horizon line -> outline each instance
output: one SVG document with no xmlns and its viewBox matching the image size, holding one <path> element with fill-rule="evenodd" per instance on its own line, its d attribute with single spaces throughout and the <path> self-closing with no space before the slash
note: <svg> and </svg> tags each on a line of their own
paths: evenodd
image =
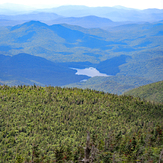
<svg viewBox="0 0 163 163">
<path fill-rule="evenodd" d="M 1 6 L 1 5 L 5 5 L 9 4 L 12 5 L 23 6 L 28 8 L 28 10 L 32 10 L 45 9 L 56 8 L 60 7 L 73 6 L 79 6 L 83 7 L 94 8 L 98 7 L 101 8 L 99 7 L 104 8 L 104 7 L 108 8 L 106 7 L 110 8 L 114 8 L 125 9 L 130 9 L 141 10 L 154 9 L 163 10 L 163 8 L 152 7 L 146 8 L 144 8 L 140 9 L 142 8 L 127 7 L 122 5 L 106 6 L 99 6 L 101 5 L 97 6 L 82 5 L 78 4 L 71 4 L 55 5 L 50 4 L 48 5 L 40 5 L 36 7 L 36 5 L 30 5 L 15 3 L 0 3 L 0 7 L 0 8 L 4 8 L 2 7 Z"/>
</svg>

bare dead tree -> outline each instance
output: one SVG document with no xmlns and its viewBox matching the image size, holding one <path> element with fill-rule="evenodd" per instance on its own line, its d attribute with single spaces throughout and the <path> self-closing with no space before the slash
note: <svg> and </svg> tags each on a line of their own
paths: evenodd
<svg viewBox="0 0 163 163">
<path fill-rule="evenodd" d="M 92 145 L 92 147 L 90 147 L 90 133 L 91 132 L 87 131 L 87 135 L 86 146 L 84 149 L 84 159 L 78 162 L 89 163 L 93 163 L 95 159 L 97 152 L 98 154 L 98 149 L 94 146 L 96 145 Z"/>
<path fill-rule="evenodd" d="M 96 156 L 98 152 L 98 149 L 94 146 L 96 145 L 92 145 L 91 151 L 91 155 L 89 159 L 90 161 L 90 163 L 93 163 L 95 160 Z"/>
<path fill-rule="evenodd" d="M 163 153 L 163 149 L 160 154 L 159 161 L 159 163 L 161 163 Z"/>
<path fill-rule="evenodd" d="M 88 130 L 87 135 L 87 141 L 85 150 L 85 154 L 84 163 L 89 163 L 89 159 L 90 153 L 91 150 L 89 146 L 90 144 L 90 132 Z"/>
<path fill-rule="evenodd" d="M 89 147 L 90 143 L 90 133 L 91 132 L 87 131 L 87 138 L 86 147 L 84 148 L 85 150 L 84 151 L 84 155 L 85 155 L 84 159 L 79 162 L 89 163 L 90 162 L 89 159 L 91 148 Z"/>
</svg>

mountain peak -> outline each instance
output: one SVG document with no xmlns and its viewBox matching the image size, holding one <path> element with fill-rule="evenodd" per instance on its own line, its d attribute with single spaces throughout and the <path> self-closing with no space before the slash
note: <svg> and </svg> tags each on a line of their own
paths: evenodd
<svg viewBox="0 0 163 163">
<path fill-rule="evenodd" d="M 122 9 L 127 10 L 133 9 L 131 10 L 137 10 L 137 9 L 125 7 L 120 5 L 117 5 L 112 8 Z"/>
<path fill-rule="evenodd" d="M 112 22 L 113 21 L 107 18 L 97 16 L 93 15 L 88 15 L 90 16 L 85 16 L 82 18 L 86 18 L 91 20 L 92 21 L 98 20 L 99 22 L 99 19 L 102 23 L 104 21 L 108 21 Z"/>
<path fill-rule="evenodd" d="M 41 27 L 42 26 L 47 27 L 48 25 L 39 21 L 35 21 L 34 20 L 27 22 L 20 25 L 17 25 L 11 28 L 11 31 L 18 29 L 25 26 L 28 27 L 32 26 Z"/>
<path fill-rule="evenodd" d="M 24 25 L 29 26 L 33 25 L 38 26 L 48 26 L 46 24 L 39 21 L 32 20 L 23 24 Z"/>
</svg>

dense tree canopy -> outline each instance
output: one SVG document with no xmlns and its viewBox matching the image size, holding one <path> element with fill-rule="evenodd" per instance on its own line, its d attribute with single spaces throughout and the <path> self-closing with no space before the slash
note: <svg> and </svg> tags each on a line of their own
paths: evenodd
<svg viewBox="0 0 163 163">
<path fill-rule="evenodd" d="M 161 158 L 160 154 L 163 148 L 163 105 L 145 101 L 129 96 L 124 95 L 122 96 L 86 89 L 52 87 L 26 86 L 11 87 L 4 85 L 0 87 L 0 162 L 56 162 L 65 162 L 69 160 L 76 162 L 84 158 L 84 148 L 86 145 L 87 132 L 90 132 L 90 143 L 89 141 L 90 156 L 93 160 L 93 162 L 101 162 L 105 163 L 114 161 L 117 162 L 157 162 Z"/>
</svg>

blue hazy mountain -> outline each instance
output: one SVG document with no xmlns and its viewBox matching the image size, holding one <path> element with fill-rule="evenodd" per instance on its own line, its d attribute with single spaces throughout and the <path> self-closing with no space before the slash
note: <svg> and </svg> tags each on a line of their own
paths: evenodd
<svg viewBox="0 0 163 163">
<path fill-rule="evenodd" d="M 115 26 L 119 24 L 117 23 L 116 23 L 107 18 L 98 17 L 93 15 L 88 15 L 90 16 L 78 17 L 65 17 L 56 19 L 52 22 L 55 24 L 61 24 L 65 23 L 67 24 L 76 25 L 86 28 L 102 28 L 110 26 Z"/>
<path fill-rule="evenodd" d="M 53 24 L 54 20 L 57 19 L 62 18 L 62 17 L 54 13 L 48 13 L 42 12 L 32 11 L 34 12 L 21 14 L 15 15 L 0 15 L 0 22 L 1 22 L 0 26 L 12 26 L 20 24 L 22 24 L 28 21 L 32 21 L 32 20 L 44 22 L 49 24 Z"/>
<path fill-rule="evenodd" d="M 7 80 L 19 80 L 20 83 L 30 84 L 35 81 L 35 84 L 39 83 L 42 85 L 48 85 L 59 86 L 70 83 L 75 82 L 79 82 L 79 81 L 84 79 L 88 79 L 88 77 L 83 75 L 77 76 L 79 75 L 75 75 L 76 71 L 71 69 L 66 66 L 62 65 L 52 62 L 40 57 L 29 55 L 30 54 L 20 53 L 22 54 L 15 55 L 11 57 L 9 56 L 0 55 L 0 79 Z"/>
<path fill-rule="evenodd" d="M 96 68 L 102 73 L 105 73 L 111 75 L 115 75 L 120 72 L 119 66 L 124 64 L 128 62 L 125 61 L 129 58 L 131 58 L 130 56 L 122 55 L 120 56 L 114 57 L 110 59 L 108 59 L 99 63 Z"/>
<path fill-rule="evenodd" d="M 162 35 L 163 23 L 161 22 L 150 23 L 132 24 L 128 24 L 110 28 L 108 30 L 96 29 L 88 29 L 77 26 L 62 24 L 47 25 L 47 24 L 37 21 L 30 21 L 25 23 L 11 27 L 4 27 L 0 28 L 0 33 L 1 37 L 0 42 L 0 50 L 1 54 L 10 55 L 14 55 L 20 53 L 27 53 L 42 57 L 57 62 L 83 62 L 87 61 L 97 63 L 111 58 L 116 56 L 125 55 L 137 55 L 141 52 L 147 51 L 151 51 L 153 49 L 157 49 L 157 50 L 162 48 Z M 147 56 L 150 54 L 146 52 Z M 143 56 L 138 56 L 141 58 Z"/>
<path fill-rule="evenodd" d="M 147 84 L 161 80 L 163 80 L 163 48 L 162 50 L 163 41 L 162 36 L 163 22 L 161 21 L 150 23 L 135 23 L 125 24 L 118 26 L 110 27 L 105 30 L 97 28 L 85 28 L 78 26 L 63 24 L 48 25 L 39 21 L 28 21 L 28 22 L 14 26 L 8 27 L 0 27 L 0 54 L 10 58 L 8 62 L 1 58 L 1 71 L 0 82 L 3 82 L 17 84 L 19 83 L 32 84 L 34 80 L 36 82 L 43 85 L 65 85 L 70 84 L 76 86 L 82 85 L 84 89 L 87 86 L 94 89 L 96 87 L 104 89 L 109 90 L 112 86 L 112 89 L 116 90 L 116 82 L 119 86 L 119 89 L 117 93 L 121 93 L 127 90 L 143 84 Z M 93 87 L 89 83 L 79 82 L 89 77 L 85 76 L 75 75 L 76 71 L 71 68 L 83 69 L 93 67 L 102 73 L 106 73 L 108 75 L 113 75 L 115 78 L 107 77 L 105 81 L 100 77 L 95 87 Z M 18 55 L 23 53 L 30 54 L 34 57 L 39 57 L 43 58 L 46 64 L 35 65 L 32 61 L 33 60 L 37 63 L 35 58 L 28 61 L 28 57 L 31 58 L 28 54 L 25 60 Z M 21 69 L 21 66 L 13 67 L 14 63 L 10 61 L 14 59 L 16 64 L 16 60 L 23 60 L 23 64 L 19 61 L 20 65 L 27 66 Z M 55 64 L 48 69 L 48 64 L 50 65 Z M 90 79 L 93 84 L 95 79 Z M 30 62 L 33 64 L 31 68 Z M 121 81 L 125 81 L 122 84 Z"/>
<path fill-rule="evenodd" d="M 125 21 L 130 21 L 134 22 L 135 21 L 139 22 L 140 21 L 144 21 L 148 22 L 155 21 L 163 20 L 163 10 L 161 9 L 149 9 L 141 10 L 129 8 L 121 7 L 116 7 L 118 6 L 112 7 L 96 7 L 78 6 L 73 6 L 69 5 L 71 6 L 62 6 L 51 9 L 46 10 L 44 9 L 40 11 L 50 11 L 62 16 L 69 17 L 82 17 L 90 15 L 94 15 L 99 17 L 103 17 L 113 20 L 111 21 L 116 21 L 120 22 Z"/>
<path fill-rule="evenodd" d="M 50 41 L 53 41 L 54 45 L 58 44 L 62 44 L 61 43 L 68 48 L 81 47 L 89 48 L 94 49 L 105 49 L 112 44 L 123 44 L 123 43 L 116 41 L 107 41 L 103 38 L 98 36 L 86 33 L 83 32 L 78 30 L 72 29 L 63 25 L 59 24 L 56 24 L 49 26 L 47 24 L 39 22 L 40 21 L 31 21 L 29 22 L 9 28 L 7 28 L 11 30 L 10 31 L 8 34 L 8 38 L 9 36 L 11 41 L 15 43 L 19 43 L 22 44 L 26 42 L 36 41 L 40 41 L 45 39 L 45 38 L 49 39 L 49 36 L 45 34 L 47 33 L 45 32 L 49 32 L 53 35 L 55 35 L 53 40 Z M 40 38 L 41 34 L 43 36 Z"/>
<path fill-rule="evenodd" d="M 5 4 L 0 4 L 0 26 L 11 26 L 24 23 L 27 21 L 36 20 L 36 21 L 49 22 L 51 20 L 52 20 L 62 17 L 54 13 L 44 12 L 38 12 L 36 8 L 31 7 L 24 5 L 17 4 L 11 3 L 3 3 Z"/>
<path fill-rule="evenodd" d="M 107 25 L 109 26 L 112 25 L 117 25 L 115 22 L 119 22 L 123 23 L 130 22 L 150 22 L 159 21 L 163 20 L 163 9 L 149 9 L 141 10 L 123 7 L 124 6 L 106 7 L 98 7 L 76 6 L 62 6 L 53 8 L 43 9 L 39 9 L 31 8 L 27 6 L 12 4 L 2 4 L 4 5 L 0 5 L 0 16 L 1 26 L 4 25 L 15 25 L 20 23 L 24 23 L 26 21 L 36 20 L 37 21 L 41 21 L 50 25 L 58 23 L 65 23 L 73 25 L 78 25 L 84 27 L 103 27 Z"/>
</svg>

